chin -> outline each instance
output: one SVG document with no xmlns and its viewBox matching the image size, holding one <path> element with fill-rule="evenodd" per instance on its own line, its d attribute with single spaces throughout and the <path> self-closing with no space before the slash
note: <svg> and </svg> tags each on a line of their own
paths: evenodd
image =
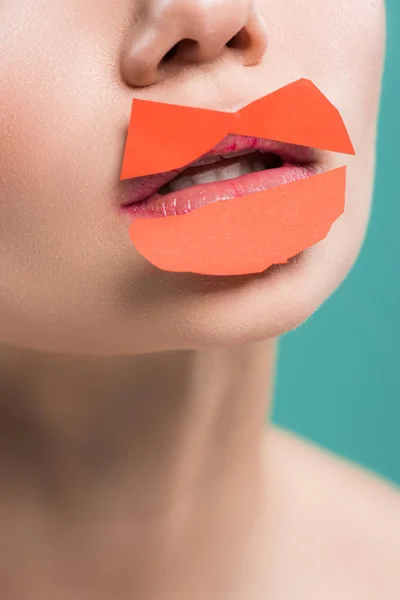
<svg viewBox="0 0 400 600">
<path fill-rule="evenodd" d="M 235 278 L 230 282 L 226 278 L 218 284 L 212 293 L 201 294 L 187 302 L 185 308 L 172 316 L 175 326 L 175 340 L 170 349 L 220 348 L 258 342 L 277 337 L 298 327 L 310 318 L 337 289 L 350 272 L 358 256 L 361 246 L 360 240 L 355 236 L 345 245 L 342 238 L 339 244 L 337 238 L 343 228 L 339 225 L 325 240 L 294 258 L 286 264 L 273 267 L 259 275 Z"/>
<path fill-rule="evenodd" d="M 299 327 L 332 295 L 349 273 L 357 258 L 361 247 L 364 233 L 361 227 L 358 234 L 348 235 L 349 223 L 344 219 L 335 224 L 326 239 L 292 259 L 287 264 L 275 266 L 260 274 L 240 277 L 209 277 L 186 274 L 164 274 L 166 279 L 160 278 L 161 285 L 168 281 L 173 291 L 158 297 L 158 301 L 126 328 L 114 343 L 104 341 L 93 350 L 114 354 L 139 354 L 169 351 L 227 348 L 272 339 Z"/>
<path fill-rule="evenodd" d="M 360 220 L 356 223 L 343 215 L 334 225 L 325 240 L 295 257 L 285 264 L 272 267 L 261 274 L 236 277 L 213 277 L 156 271 L 149 265 L 144 269 L 143 277 L 130 278 L 132 294 L 124 293 L 126 300 L 122 312 L 120 304 L 101 308 L 90 303 L 83 306 L 78 316 L 72 309 L 61 317 L 49 327 L 47 311 L 43 310 L 40 318 L 31 319 L 28 327 L 18 327 L 18 336 L 15 329 L 3 343 L 20 348 L 57 354 L 104 356 L 130 356 L 169 351 L 228 348 L 275 338 L 298 327 L 308 319 L 340 285 L 350 271 L 358 256 L 365 233 L 367 214 Z"/>
</svg>

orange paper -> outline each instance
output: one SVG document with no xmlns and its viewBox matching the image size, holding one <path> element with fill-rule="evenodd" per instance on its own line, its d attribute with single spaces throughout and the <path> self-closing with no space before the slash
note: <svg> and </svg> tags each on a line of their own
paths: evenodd
<svg viewBox="0 0 400 600">
<path fill-rule="evenodd" d="M 335 220 L 343 213 L 345 200 L 346 166 L 268 190 L 231 200 L 215 202 L 183 215 L 151 219 L 137 219 L 130 227 L 130 237 L 136 248 L 147 260 L 160 269 L 173 272 L 188 272 L 211 275 L 238 275 L 258 273 L 275 264 L 285 263 L 298 253 L 320 241 L 326 236 Z"/>
<path fill-rule="evenodd" d="M 197 209 L 184 215 L 134 220 L 130 228 L 130 237 L 138 251 L 152 264 L 163 270 L 174 272 L 188 272 L 211 275 L 242 275 L 262 272 L 272 265 L 286 263 L 289 259 L 320 241 L 327 235 L 332 225 L 345 209 L 346 166 L 264 191 L 230 200 L 216 202 Z M 208 152 L 229 134 L 255 137 L 346 154 L 356 154 L 343 121 L 338 111 L 312 82 L 306 79 L 300 79 L 234 113 L 230 113 L 137 100 L 133 101 L 131 118 L 120 178 L 126 179 L 181 169 Z"/>
<path fill-rule="evenodd" d="M 137 99 L 133 100 L 131 116 L 120 178 L 121 180 L 179 169 L 194 161 L 206 153 L 229 134 L 250 136 L 348 154 L 354 154 L 354 149 L 340 114 L 322 93 L 310 80 L 300 79 L 252 103 L 235 113 L 231 113 L 159 103 Z"/>
</svg>

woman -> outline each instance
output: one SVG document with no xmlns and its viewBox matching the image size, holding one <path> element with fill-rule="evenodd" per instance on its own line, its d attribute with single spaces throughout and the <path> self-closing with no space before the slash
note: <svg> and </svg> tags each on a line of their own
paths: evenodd
<svg viewBox="0 0 400 600">
<path fill-rule="evenodd" d="M 216 599 L 274 600 L 324 598 L 387 600 L 398 597 L 399 509 L 398 494 L 386 484 L 270 425 L 266 431 L 263 418 L 271 400 L 275 338 L 306 320 L 343 280 L 357 257 L 367 227 L 374 177 L 376 129 L 385 41 L 383 0 L 257 0 L 68 0 L 4 0 L 0 8 L 0 141 L 0 337 L 1 351 L 0 586 L 2 599 Z M 117 208 L 123 185 L 118 176 L 133 97 L 224 111 L 235 110 L 302 77 L 312 80 L 341 112 L 358 155 L 349 159 L 346 209 L 325 240 L 286 265 L 254 277 L 209 277 L 160 271 L 142 259 L 129 240 L 126 221 Z M 324 167 L 335 168 L 339 156 L 326 153 Z"/>
</svg>

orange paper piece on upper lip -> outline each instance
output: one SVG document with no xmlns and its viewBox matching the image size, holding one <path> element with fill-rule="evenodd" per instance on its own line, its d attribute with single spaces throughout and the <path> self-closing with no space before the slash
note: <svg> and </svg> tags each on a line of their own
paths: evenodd
<svg viewBox="0 0 400 600">
<path fill-rule="evenodd" d="M 136 248 L 147 260 L 160 269 L 172 272 L 188 272 L 211 275 L 239 275 L 260 273 L 275 264 L 285 263 L 294 256 L 325 238 L 334 222 L 344 211 L 346 181 L 346 166 L 303 179 L 268 190 L 229 200 L 211 203 L 184 215 L 147 219 L 137 219 L 130 227 L 130 237 Z"/>
<path fill-rule="evenodd" d="M 134 99 L 121 171 L 121 180 L 179 169 L 187 165 L 206 153 L 229 134 L 251 136 L 346 154 L 354 154 L 354 149 L 339 112 L 310 80 L 300 79 L 254 102 L 234 113 L 159 103 L 145 100 Z"/>
</svg>

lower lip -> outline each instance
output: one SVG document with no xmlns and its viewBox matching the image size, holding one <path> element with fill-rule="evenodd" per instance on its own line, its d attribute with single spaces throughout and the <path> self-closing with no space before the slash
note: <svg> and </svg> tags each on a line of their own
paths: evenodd
<svg viewBox="0 0 400 600">
<path fill-rule="evenodd" d="M 323 171 L 322 166 L 315 164 L 299 165 L 285 164 L 281 167 L 252 173 L 226 181 L 197 185 L 164 195 L 157 193 L 145 200 L 123 207 L 124 211 L 130 219 L 145 218 L 157 218 L 171 216 L 184 215 L 207 204 L 225 200 L 229 200 L 276 187 L 315 175 Z"/>
</svg>

